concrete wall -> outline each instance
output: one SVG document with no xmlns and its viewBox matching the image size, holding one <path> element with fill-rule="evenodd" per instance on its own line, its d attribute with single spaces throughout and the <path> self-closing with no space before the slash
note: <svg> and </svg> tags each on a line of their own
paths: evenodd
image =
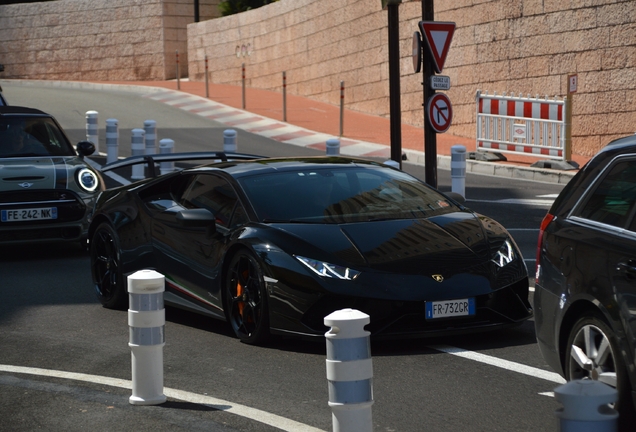
<svg viewBox="0 0 636 432">
<path fill-rule="evenodd" d="M 187 24 L 194 21 L 193 1 L 188 0 L 59 0 L 50 2 L 4 5 L 0 7 L 0 63 L 6 67 L 1 77 L 60 80 L 162 80 L 176 77 L 176 49 L 181 52 L 182 76 L 187 76 Z M 201 0 L 200 15 L 202 19 L 209 19 L 219 15 L 217 6 L 220 0 Z"/>
<path fill-rule="evenodd" d="M 457 27 L 443 73 L 451 78 L 452 89 L 447 92 L 453 104 L 454 118 L 449 133 L 467 137 L 475 137 L 475 94 L 477 90 L 545 97 L 564 97 L 567 92 L 567 74 L 578 73 L 578 91 L 573 97 L 573 151 L 580 154 L 591 155 L 613 138 L 636 132 L 636 10 L 632 0 L 435 0 L 435 21 L 455 21 Z M 287 93 L 310 97 L 338 105 L 340 81 L 345 81 L 345 104 L 350 109 L 389 117 L 387 12 L 381 10 L 381 0 L 282 0 L 273 4 L 237 15 L 188 25 L 188 43 L 190 79 L 203 80 L 204 56 L 209 56 L 210 82 L 239 85 L 241 81 L 241 64 L 246 63 L 247 86 L 280 91 L 282 87 L 282 71 L 287 71 Z M 422 15 L 421 2 L 417 0 L 404 0 L 400 7 L 402 121 L 417 126 L 423 126 L 422 75 L 413 73 L 412 58 L 412 36 Z M 250 47 L 244 55 L 235 51 L 242 46 Z"/>
<path fill-rule="evenodd" d="M 381 0 L 282 0 L 258 9 L 231 16 L 193 23 L 193 0 L 61 0 L 49 2 L 0 6 L 0 63 L 6 65 L 2 78 L 69 80 L 159 80 L 176 78 L 176 50 L 180 53 L 181 76 L 203 81 L 204 55 L 209 57 L 210 80 L 214 83 L 241 85 L 241 64 L 246 64 L 247 86 L 281 91 L 283 70 L 287 73 L 287 92 L 339 105 L 340 82 L 344 80 L 346 108 L 389 117 L 388 48 L 387 12 L 381 10 Z M 631 0 L 435 0 L 435 21 L 456 21 L 457 27 L 443 73 L 451 77 L 452 88 L 447 92 L 454 107 L 453 123 L 448 133 L 469 137 L 475 137 L 475 91 L 564 97 L 568 73 L 578 73 L 579 88 L 574 97 L 573 152 L 590 156 L 612 138 L 636 132 L 636 8 Z M 400 6 L 402 122 L 423 126 L 422 75 L 413 73 L 411 39 L 421 17 L 421 1 L 404 0 Z M 218 16 L 218 0 L 201 0 L 201 20 Z"/>
</svg>

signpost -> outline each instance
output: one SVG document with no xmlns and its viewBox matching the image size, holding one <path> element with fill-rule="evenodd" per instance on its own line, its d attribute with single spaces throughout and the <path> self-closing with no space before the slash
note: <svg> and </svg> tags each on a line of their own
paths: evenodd
<svg viewBox="0 0 636 432">
<path fill-rule="evenodd" d="M 418 24 L 421 33 L 415 32 L 413 36 L 413 63 L 415 73 L 419 72 L 423 60 L 423 93 L 425 104 L 424 140 L 425 166 L 425 180 L 427 184 L 437 188 L 437 154 L 436 133 L 442 133 L 448 130 L 451 124 L 453 112 L 450 100 L 444 93 L 437 94 L 435 90 L 449 90 L 451 86 L 449 76 L 435 75 L 434 71 L 441 74 L 448 53 L 456 25 L 452 22 L 434 22 L 433 0 L 422 0 L 422 20 Z M 423 39 L 428 47 L 427 53 L 422 53 Z"/>
<path fill-rule="evenodd" d="M 440 133 L 447 131 L 451 124 L 453 112 L 450 100 L 444 93 L 436 93 L 427 101 L 426 112 L 428 121 L 435 132 Z"/>
</svg>

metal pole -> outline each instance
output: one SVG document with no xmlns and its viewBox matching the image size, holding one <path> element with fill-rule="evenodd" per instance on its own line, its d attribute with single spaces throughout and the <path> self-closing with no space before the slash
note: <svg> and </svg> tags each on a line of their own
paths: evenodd
<svg viewBox="0 0 636 432">
<path fill-rule="evenodd" d="M 389 54 L 389 76 L 390 98 L 390 127 L 391 149 L 391 159 L 397 162 L 401 166 L 401 105 L 400 74 L 399 19 L 399 3 L 392 2 L 387 5 L 388 13 L 388 32 Z"/>
<path fill-rule="evenodd" d="M 176 52 L 176 72 L 177 86 L 177 90 L 180 90 L 180 75 L 179 58 L 179 54 L 177 49 Z"/>
<path fill-rule="evenodd" d="M 242 63 L 242 109 L 246 109 L 246 99 L 245 90 L 246 82 L 245 84 L 246 78 L 245 67 L 245 63 Z"/>
<path fill-rule="evenodd" d="M 205 59 L 205 94 L 206 98 L 209 98 L 209 93 L 208 74 L 208 59 L 206 54 Z"/>
<path fill-rule="evenodd" d="M 434 90 L 429 87 L 430 77 L 433 76 L 433 60 L 431 56 L 430 50 L 424 49 L 423 65 L 422 69 L 423 73 L 423 85 L 424 129 L 425 175 L 425 182 L 433 187 L 437 188 L 437 156 L 436 133 L 430 125 L 428 121 L 426 110 L 427 101 L 435 94 Z M 434 7 L 433 0 L 422 0 L 422 21 L 434 21 Z"/>
<path fill-rule="evenodd" d="M 343 136 L 344 120 L 344 81 L 341 81 L 340 86 L 340 131 L 339 136 L 341 137 Z"/>
<path fill-rule="evenodd" d="M 199 0 L 194 0 L 194 22 L 200 22 L 200 7 Z"/>
<path fill-rule="evenodd" d="M 287 113 L 286 94 L 286 72 L 284 71 L 282 72 L 283 84 L 283 121 L 287 123 Z"/>
</svg>

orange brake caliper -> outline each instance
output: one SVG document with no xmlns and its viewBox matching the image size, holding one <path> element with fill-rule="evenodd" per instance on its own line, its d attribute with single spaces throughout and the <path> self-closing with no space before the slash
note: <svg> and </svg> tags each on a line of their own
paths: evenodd
<svg viewBox="0 0 636 432">
<path fill-rule="evenodd" d="M 237 285 L 236 289 L 237 293 L 237 298 L 241 299 L 243 294 L 243 287 L 239 281 L 237 281 Z M 239 314 L 243 317 L 244 303 L 242 300 L 239 300 L 238 303 Z"/>
</svg>

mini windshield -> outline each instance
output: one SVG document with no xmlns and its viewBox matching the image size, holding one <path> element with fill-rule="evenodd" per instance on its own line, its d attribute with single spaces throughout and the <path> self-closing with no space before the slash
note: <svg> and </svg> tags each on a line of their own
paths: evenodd
<svg viewBox="0 0 636 432">
<path fill-rule="evenodd" d="M 55 122 L 51 119 L 46 117 L 18 116 L 0 116 L 0 157 L 52 156 L 71 156 L 76 155 L 74 150 Z"/>
<path fill-rule="evenodd" d="M 424 218 L 456 211 L 457 207 L 445 197 L 416 179 L 402 172 L 382 167 L 331 167 L 263 174 L 240 178 L 239 182 L 248 195 L 259 218 L 265 222 L 351 223 L 355 222 L 402 219 Z"/>
</svg>

